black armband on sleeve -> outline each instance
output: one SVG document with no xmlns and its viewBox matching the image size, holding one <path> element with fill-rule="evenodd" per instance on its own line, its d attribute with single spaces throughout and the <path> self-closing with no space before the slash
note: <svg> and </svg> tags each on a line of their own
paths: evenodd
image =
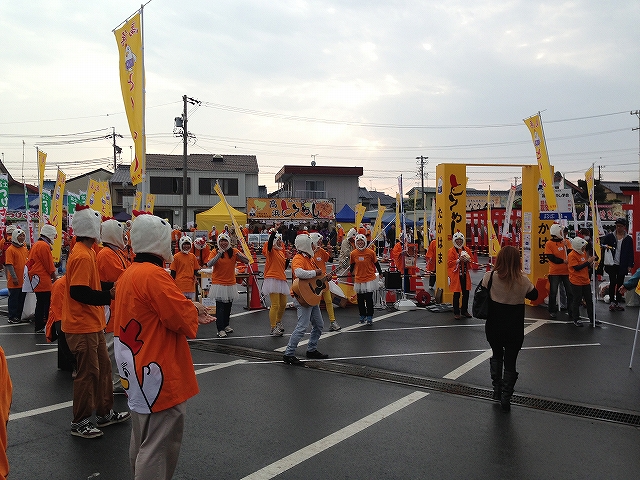
<svg viewBox="0 0 640 480">
<path fill-rule="evenodd" d="M 552 254 L 547 254 L 547 259 L 552 263 L 556 264 L 560 264 L 564 263 L 564 259 L 562 259 Z"/>
<path fill-rule="evenodd" d="M 70 286 L 70 297 L 81 303 L 96 306 L 110 305 L 111 300 L 110 292 L 108 290 L 104 291 L 93 290 L 88 286 L 82 285 Z"/>
</svg>

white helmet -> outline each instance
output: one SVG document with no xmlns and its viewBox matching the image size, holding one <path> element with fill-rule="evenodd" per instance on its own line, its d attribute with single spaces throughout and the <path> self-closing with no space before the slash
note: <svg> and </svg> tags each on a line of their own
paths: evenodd
<svg viewBox="0 0 640 480">
<path fill-rule="evenodd" d="M 306 253 L 312 256 L 314 252 L 312 240 L 310 234 L 301 234 L 296 237 L 295 242 L 295 246 L 298 251 Z"/>
<path fill-rule="evenodd" d="M 205 247 L 206 243 L 206 241 L 204 237 L 197 237 L 194 241 L 194 247 L 199 250 L 201 250 Z"/>
<path fill-rule="evenodd" d="M 580 237 L 576 237 L 571 240 L 571 242 L 572 248 L 577 252 L 581 252 L 588 242 L 584 239 Z"/>
<path fill-rule="evenodd" d="M 179 247 L 180 251 L 183 251 L 183 247 L 185 244 L 189 244 L 189 249 L 191 249 L 192 241 L 190 237 L 186 236 L 182 236 L 179 240 Z"/>
<path fill-rule="evenodd" d="M 563 230 L 562 226 L 556 223 L 553 223 L 550 228 L 550 232 L 551 236 L 558 238 L 563 238 Z"/>
<path fill-rule="evenodd" d="M 453 243 L 456 248 L 461 248 L 464 246 L 465 242 L 465 236 L 460 232 L 456 232 L 453 236 Z"/>
<path fill-rule="evenodd" d="M 25 242 L 26 238 L 26 234 L 22 229 L 18 228 L 16 228 L 12 233 L 12 243 L 13 243 L 19 246 L 23 246 Z M 18 237 L 22 237 L 21 241 Z"/>
<path fill-rule="evenodd" d="M 228 244 L 227 248 L 223 249 L 226 251 L 226 249 L 230 248 L 231 244 L 230 237 L 227 232 L 222 232 L 224 233 L 219 234 L 217 238 L 217 241 L 219 249 L 222 250 L 222 247 L 220 247 L 220 242 L 224 240 L 226 240 Z"/>
<path fill-rule="evenodd" d="M 314 250 L 321 246 L 323 242 L 324 238 L 323 235 L 317 232 L 311 232 L 310 235 L 312 242 L 312 246 Z"/>
<path fill-rule="evenodd" d="M 358 250 L 365 250 L 367 246 L 367 240 L 365 235 L 363 234 L 357 234 L 355 237 L 355 245 Z"/>
<path fill-rule="evenodd" d="M 347 240 L 349 240 L 353 238 L 357 235 L 357 232 L 355 228 L 351 228 L 347 233 L 346 236 Z"/>
</svg>

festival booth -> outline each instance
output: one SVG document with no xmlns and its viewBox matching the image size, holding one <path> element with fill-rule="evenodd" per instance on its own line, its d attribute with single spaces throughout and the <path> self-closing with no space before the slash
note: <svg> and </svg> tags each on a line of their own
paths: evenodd
<svg viewBox="0 0 640 480">
<path fill-rule="evenodd" d="M 218 231 L 223 231 L 225 223 L 228 225 L 232 222 L 228 211 L 223 202 L 221 201 L 207 211 L 196 214 L 196 222 L 199 230 L 203 230 L 210 231 L 213 225 L 215 225 Z M 240 226 L 244 226 L 247 222 L 247 215 L 229 206 L 229 209 L 234 218 Z"/>
<path fill-rule="evenodd" d="M 335 214 L 335 222 L 341 224 L 345 232 L 345 233 L 351 228 L 355 227 L 355 212 L 349 205 L 345 204 L 341 210 Z"/>
</svg>

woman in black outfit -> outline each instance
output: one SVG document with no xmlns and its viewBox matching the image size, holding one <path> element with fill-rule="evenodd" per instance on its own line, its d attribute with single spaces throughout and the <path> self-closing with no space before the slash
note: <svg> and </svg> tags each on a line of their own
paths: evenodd
<svg viewBox="0 0 640 480">
<path fill-rule="evenodd" d="M 610 301 L 609 311 L 623 311 L 624 307 L 619 303 L 624 303 L 624 298 L 619 292 L 619 288 L 623 285 L 625 277 L 634 265 L 634 254 L 632 237 L 627 234 L 627 221 L 623 218 L 618 218 L 615 222 L 615 231 L 606 235 L 601 242 L 602 248 L 602 256 L 599 258 L 604 258 L 605 248 L 610 249 L 614 261 L 614 265 L 605 265 L 604 268 L 609 277 L 610 283 L 609 289 Z"/>
<path fill-rule="evenodd" d="M 490 359 L 490 371 L 493 387 L 493 400 L 499 400 L 504 411 L 510 411 L 510 401 L 518 375 L 516 368 L 516 360 L 524 339 L 524 333 L 525 299 L 534 300 L 538 298 L 538 291 L 522 271 L 520 252 L 514 246 L 503 246 L 498 255 L 494 270 L 485 274 L 482 281 L 483 286 L 488 287 L 491 280 L 488 316 L 485 327 L 486 337 L 493 351 L 493 355 Z"/>
</svg>

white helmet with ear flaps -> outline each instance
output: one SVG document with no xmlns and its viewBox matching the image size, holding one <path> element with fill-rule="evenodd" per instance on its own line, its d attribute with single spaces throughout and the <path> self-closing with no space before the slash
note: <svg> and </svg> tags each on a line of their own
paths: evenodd
<svg viewBox="0 0 640 480">
<path fill-rule="evenodd" d="M 308 234 L 301 234 L 296 237 L 295 242 L 295 246 L 298 251 L 306 253 L 309 255 L 313 255 L 314 251 L 313 249 L 311 236 Z"/>
<path fill-rule="evenodd" d="M 182 236 L 179 240 L 179 248 L 182 252 L 183 248 L 183 246 L 188 243 L 189 244 L 189 248 L 191 248 L 192 242 L 191 238 L 187 236 Z"/>
<path fill-rule="evenodd" d="M 317 232 L 313 232 L 309 234 L 311 238 L 312 242 L 312 246 L 314 249 L 322 245 L 324 237 L 319 233 Z"/>
<path fill-rule="evenodd" d="M 580 237 L 576 237 L 571 240 L 571 242 L 572 248 L 577 252 L 581 252 L 583 248 L 587 245 L 588 242 L 584 239 Z"/>
<path fill-rule="evenodd" d="M 550 228 L 550 232 L 551 236 L 559 238 L 563 238 L 563 228 L 560 224 L 554 223 Z"/>
<path fill-rule="evenodd" d="M 367 240 L 365 235 L 363 234 L 357 234 L 355 238 L 355 245 L 358 250 L 365 250 L 367 245 Z"/>
<path fill-rule="evenodd" d="M 453 243 L 456 248 L 461 248 L 463 247 L 465 243 L 465 239 L 464 235 L 460 232 L 456 232 L 453 236 Z"/>
<path fill-rule="evenodd" d="M 357 231 L 354 229 L 356 228 L 352 228 L 347 232 L 346 236 L 347 240 L 349 240 L 356 237 Z"/>
</svg>

